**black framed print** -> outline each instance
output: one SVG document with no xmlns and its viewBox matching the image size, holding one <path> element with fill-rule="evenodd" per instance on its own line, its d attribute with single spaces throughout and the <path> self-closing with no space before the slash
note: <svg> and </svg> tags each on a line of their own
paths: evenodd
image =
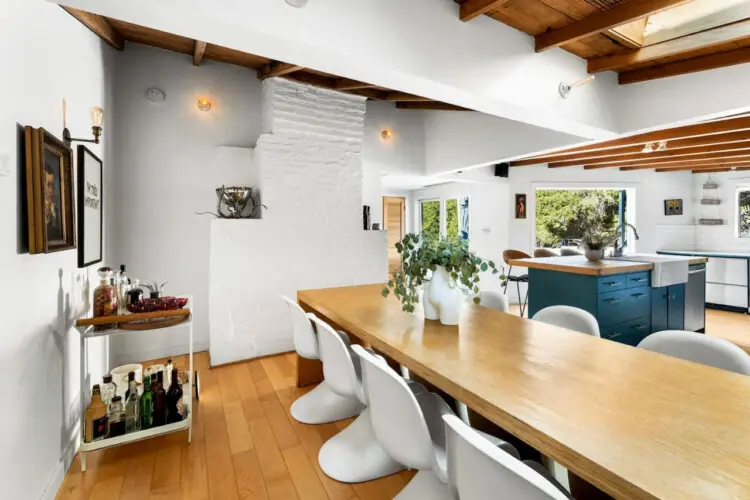
<svg viewBox="0 0 750 500">
<path fill-rule="evenodd" d="M 79 145 L 77 151 L 78 185 L 77 189 L 79 222 L 78 227 L 78 267 L 83 268 L 102 261 L 103 211 L 103 162 L 85 146 Z"/>
</svg>

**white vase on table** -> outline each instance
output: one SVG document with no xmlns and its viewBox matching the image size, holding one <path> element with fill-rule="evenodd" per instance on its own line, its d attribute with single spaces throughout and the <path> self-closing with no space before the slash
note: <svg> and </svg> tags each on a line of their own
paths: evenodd
<svg viewBox="0 0 750 500">
<path fill-rule="evenodd" d="M 444 267 L 438 266 L 432 274 L 431 281 L 424 285 L 423 301 L 425 318 L 432 320 L 440 320 L 441 324 L 449 326 L 458 325 L 461 306 L 464 297 L 457 284 L 451 277 Z"/>
</svg>

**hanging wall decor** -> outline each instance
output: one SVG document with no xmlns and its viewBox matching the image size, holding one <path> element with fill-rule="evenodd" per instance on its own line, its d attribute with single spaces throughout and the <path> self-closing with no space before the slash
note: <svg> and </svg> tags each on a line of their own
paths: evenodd
<svg viewBox="0 0 750 500">
<path fill-rule="evenodd" d="M 515 219 L 527 219 L 527 201 L 526 194 L 515 194 Z"/>
<path fill-rule="evenodd" d="M 77 177 L 78 183 L 77 187 L 78 207 L 78 267 L 82 268 L 100 262 L 102 258 L 103 210 L 103 162 L 85 146 L 79 145 L 77 149 Z"/>
<path fill-rule="evenodd" d="M 683 215 L 683 199 L 669 199 L 664 201 L 664 210 L 666 216 L 679 215 Z"/>
<path fill-rule="evenodd" d="M 26 126 L 25 132 L 26 197 L 28 214 L 29 250 L 30 254 L 47 253 L 76 248 L 75 216 L 72 170 L 72 150 L 61 141 L 42 128 L 36 129 Z"/>
</svg>

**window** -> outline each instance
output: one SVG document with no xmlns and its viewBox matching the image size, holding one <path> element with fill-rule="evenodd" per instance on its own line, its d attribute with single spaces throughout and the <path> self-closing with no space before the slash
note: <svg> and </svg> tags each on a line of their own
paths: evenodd
<svg viewBox="0 0 750 500">
<path fill-rule="evenodd" d="M 453 241 L 458 242 L 460 238 L 459 226 L 458 203 L 458 199 L 449 199 L 445 201 L 446 221 L 446 234 L 447 238 Z"/>
<path fill-rule="evenodd" d="M 425 236 L 438 238 L 441 234 L 440 213 L 440 206 L 441 204 L 439 200 L 425 200 L 420 202 L 421 206 L 420 214 L 421 224 L 421 229 Z"/>
<path fill-rule="evenodd" d="M 738 189 L 738 212 L 737 216 L 738 224 L 738 236 L 741 238 L 750 238 L 750 187 L 745 188 Z"/>
</svg>

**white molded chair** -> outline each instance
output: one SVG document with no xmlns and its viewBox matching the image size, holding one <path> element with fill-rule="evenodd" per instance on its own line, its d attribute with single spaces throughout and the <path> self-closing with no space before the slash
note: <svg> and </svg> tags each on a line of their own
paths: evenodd
<svg viewBox="0 0 750 500">
<path fill-rule="evenodd" d="M 346 398 L 335 393 L 324 380 L 311 391 L 294 401 L 290 411 L 293 418 L 299 422 L 309 424 L 320 424 L 332 422 L 352 417 L 359 414 L 362 408 L 360 402 L 355 398 Z M 282 296 L 283 301 L 287 302 L 292 320 L 293 338 L 295 349 L 300 356 L 307 359 L 320 359 L 318 338 L 313 328 L 311 321 L 315 316 L 304 311 L 296 302 L 287 297 Z"/>
<path fill-rule="evenodd" d="M 539 311 L 533 316 L 532 320 L 539 321 L 600 338 L 600 332 L 598 323 L 595 317 L 585 310 L 568 306 L 550 306 Z"/>
<path fill-rule="evenodd" d="M 392 459 L 381 446 L 374 432 L 369 408 L 364 407 L 367 403 L 362 386 L 360 363 L 359 357 L 352 352 L 351 348 L 330 325 L 317 317 L 313 319 L 317 327 L 325 380 L 332 390 L 341 397 L 355 399 L 363 410 L 357 418 L 343 430 L 324 443 L 319 452 L 318 459 L 322 471 L 335 480 L 347 483 L 355 483 L 368 481 L 390 475 L 403 470 L 404 466 Z"/>
<path fill-rule="evenodd" d="M 750 355 L 736 345 L 726 340 L 688 331 L 668 330 L 655 333 L 647 337 L 639 343 L 638 347 L 659 353 L 733 372 L 750 376 Z"/>
<path fill-rule="evenodd" d="M 469 500 L 491 500 L 502 498 L 517 500 L 567 500 L 570 496 L 563 492 L 543 475 L 534 470 L 530 465 L 536 465 L 538 470 L 544 471 L 541 465 L 524 463 L 489 441 L 455 416 L 445 415 L 443 419 L 446 427 L 447 439 L 447 458 L 449 486 L 454 499 Z"/>
<path fill-rule="evenodd" d="M 414 393 L 403 379 L 385 363 L 380 362 L 370 353 L 360 346 L 354 345 L 353 349 L 362 362 L 364 385 L 372 417 L 372 427 L 382 446 L 390 456 L 407 467 L 418 470 L 417 474 L 394 499 L 399 500 L 422 499 L 447 500 L 451 499 L 447 484 L 445 441 L 445 432 L 442 415 L 453 415 L 451 409 L 439 395 L 428 392 Z M 513 446 L 491 436 L 482 434 L 499 446 L 517 456 L 517 452 Z"/>
<path fill-rule="evenodd" d="M 498 292 L 490 291 L 481 291 L 477 294 L 480 299 L 480 306 L 500 311 L 500 312 L 509 313 L 509 305 L 507 297 Z M 473 301 L 473 296 L 469 299 Z"/>
</svg>

